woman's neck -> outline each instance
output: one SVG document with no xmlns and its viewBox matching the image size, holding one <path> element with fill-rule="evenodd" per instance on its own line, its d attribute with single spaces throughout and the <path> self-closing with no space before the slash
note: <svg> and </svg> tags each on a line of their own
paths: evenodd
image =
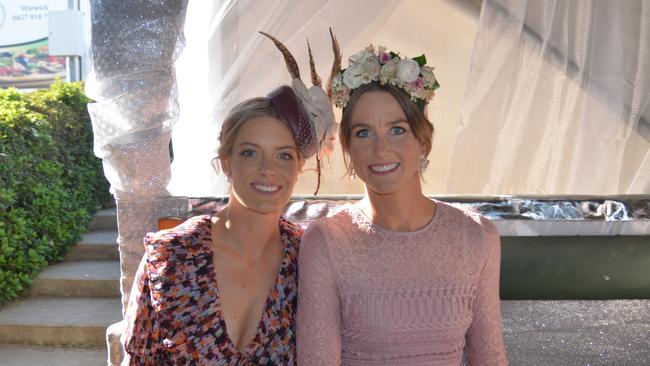
<svg viewBox="0 0 650 366">
<path fill-rule="evenodd" d="M 436 214 L 437 206 L 435 202 L 427 198 L 422 192 L 418 183 L 417 187 L 412 187 L 408 189 L 405 187 L 393 193 L 387 194 L 379 194 L 367 188 L 365 197 L 360 201 L 360 207 L 373 223 L 390 230 L 408 232 L 420 229 L 428 224 Z"/>
<path fill-rule="evenodd" d="M 278 222 L 280 217 L 280 213 L 274 213 L 266 214 L 253 211 L 245 207 L 232 198 L 227 206 L 214 217 L 212 226 L 213 238 L 219 238 L 220 242 L 230 247 L 241 255 L 253 259 L 264 255 L 270 247 L 279 244 L 280 234 Z"/>
</svg>

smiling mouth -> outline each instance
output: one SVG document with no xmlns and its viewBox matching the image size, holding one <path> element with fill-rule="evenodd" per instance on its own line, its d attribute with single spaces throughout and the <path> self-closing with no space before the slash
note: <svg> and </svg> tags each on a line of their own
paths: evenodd
<svg viewBox="0 0 650 366">
<path fill-rule="evenodd" d="M 266 193 L 273 193 L 279 191 L 281 187 L 280 185 L 270 185 L 253 183 L 250 185 L 256 190 Z"/>
<path fill-rule="evenodd" d="M 381 165 L 373 165 L 369 166 L 370 170 L 374 173 L 379 174 L 386 174 L 395 171 L 400 165 L 400 163 L 396 162 L 394 163 L 387 164 Z"/>
</svg>

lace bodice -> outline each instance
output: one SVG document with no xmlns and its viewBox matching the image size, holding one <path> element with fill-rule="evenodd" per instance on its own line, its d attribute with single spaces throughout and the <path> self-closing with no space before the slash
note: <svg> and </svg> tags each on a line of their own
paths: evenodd
<svg viewBox="0 0 650 366">
<path fill-rule="evenodd" d="M 500 247 L 498 234 L 493 224 L 480 215 L 465 212 L 438 201 L 437 215 L 425 227 L 414 232 L 395 232 L 373 224 L 356 205 L 350 205 L 331 217 L 315 221 L 308 229 L 302 240 L 299 264 L 299 299 L 297 324 L 298 360 L 300 365 L 460 365 L 464 348 L 470 365 L 506 365 L 499 304 L 499 279 Z"/>
</svg>

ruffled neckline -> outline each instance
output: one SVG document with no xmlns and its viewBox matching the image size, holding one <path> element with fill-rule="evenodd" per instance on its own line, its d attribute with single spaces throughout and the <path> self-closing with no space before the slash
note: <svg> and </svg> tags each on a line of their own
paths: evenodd
<svg viewBox="0 0 650 366">
<path fill-rule="evenodd" d="M 163 342 L 167 348 L 182 352 L 191 349 L 199 350 L 198 357 L 225 352 L 238 358 L 251 357 L 262 348 L 271 347 L 266 341 L 283 325 L 285 317 L 294 315 L 283 313 L 290 298 L 287 292 L 295 272 L 297 253 L 301 232 L 294 224 L 281 217 L 278 223 L 283 247 L 283 256 L 274 283 L 270 289 L 253 338 L 239 350 L 227 332 L 213 258 L 215 253 L 212 247 L 212 215 L 207 214 L 194 217 L 173 229 L 151 234 L 147 245 L 149 274 L 152 284 L 150 290 L 160 319 L 169 323 L 174 323 L 174 327 L 166 327 Z M 189 267 L 194 268 L 191 275 L 197 277 L 191 281 L 198 287 L 189 289 L 185 283 Z M 188 339 L 187 333 L 201 333 L 208 329 L 214 334 Z M 190 310 L 187 306 L 189 298 L 194 304 Z M 185 311 L 190 311 L 192 316 L 185 316 Z M 204 340 L 212 339 L 211 343 Z"/>
<path fill-rule="evenodd" d="M 281 307 L 282 298 L 273 295 L 276 293 L 281 293 L 287 281 L 287 272 L 293 261 L 295 256 L 294 252 L 296 243 L 292 240 L 295 236 L 295 226 L 283 217 L 280 217 L 278 224 L 280 231 L 280 237 L 283 247 L 283 256 L 278 269 L 274 283 L 270 289 L 265 301 L 265 305 L 255 331 L 255 335 L 241 349 L 237 347 L 234 341 L 230 338 L 222 306 L 219 286 L 214 261 L 215 252 L 212 246 L 212 231 L 213 215 L 204 215 L 201 224 L 205 225 L 207 235 L 203 239 L 207 246 L 206 251 L 210 259 L 208 267 L 209 277 L 212 283 L 212 288 L 216 295 L 215 301 L 217 302 L 218 321 L 223 330 L 225 341 L 227 345 L 233 353 L 240 355 L 249 355 L 253 353 L 264 343 L 262 339 L 275 332 L 280 323 L 271 321 L 282 316 L 278 311 Z"/>
</svg>

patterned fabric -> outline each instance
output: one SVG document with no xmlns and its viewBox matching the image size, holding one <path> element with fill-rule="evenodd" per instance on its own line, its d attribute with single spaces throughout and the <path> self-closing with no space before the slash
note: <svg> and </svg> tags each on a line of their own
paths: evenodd
<svg viewBox="0 0 650 366">
<path fill-rule="evenodd" d="M 282 242 L 284 246 L 284 256 L 275 284 L 271 290 L 255 336 L 241 353 L 225 332 L 225 321 L 222 315 L 211 246 L 211 216 L 195 216 L 175 228 L 147 234 L 144 240 L 146 251 L 136 277 L 125 317 L 128 325 L 124 340 L 125 348 L 131 357 L 130 365 L 295 365 L 295 312 L 297 304 L 297 262 L 298 246 L 302 233 L 301 229 L 284 219 L 279 222 Z"/>
<path fill-rule="evenodd" d="M 481 215 L 462 211 L 436 200 L 438 207 L 435 217 L 424 228 L 411 232 L 395 232 L 373 224 L 356 205 L 349 206 L 331 217 L 315 221 L 310 225 L 302 239 L 300 257 L 299 307 L 297 317 L 297 351 L 299 365 L 357 365 L 361 366 L 380 365 L 460 365 L 464 350 L 469 365 L 507 365 L 502 332 L 499 295 L 500 240 L 495 226 Z"/>
</svg>

